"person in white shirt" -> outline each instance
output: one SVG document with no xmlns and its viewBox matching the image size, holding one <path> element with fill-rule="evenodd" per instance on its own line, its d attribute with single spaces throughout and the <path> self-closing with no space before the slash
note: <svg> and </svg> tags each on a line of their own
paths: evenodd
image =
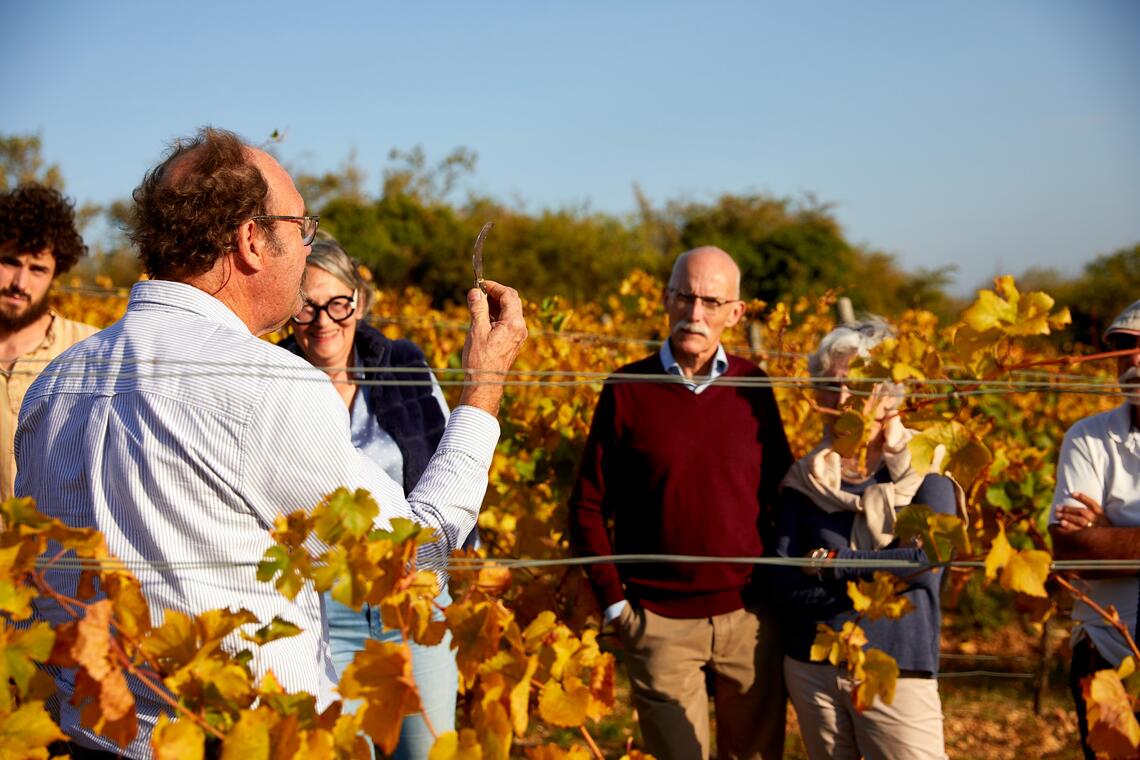
<svg viewBox="0 0 1140 760">
<path fill-rule="evenodd" d="M 463 354 L 467 382 L 436 451 L 411 494 L 352 446 L 347 409 L 325 374 L 301 358 L 258 338 L 284 324 L 303 305 L 302 278 L 318 218 L 305 215 L 305 205 L 288 174 L 273 158 L 226 131 L 208 128 L 177 144 L 136 190 L 131 234 L 151 279 L 134 285 L 124 318 L 56 359 L 27 391 L 16 437 L 17 495 L 35 497 L 40 510 L 73 526 L 100 529 L 112 554 L 136 568 L 156 625 L 166 608 L 196 614 L 212 608 L 250 609 L 265 624 L 278 615 L 300 626 L 304 633 L 257 648 L 251 666 L 258 677 L 271 670 L 287 690 L 316 692 L 319 710 L 334 699 L 335 673 L 328 649 L 326 615 L 319 595 L 309 586 L 290 603 L 269 584 L 257 582 L 253 566 L 272 543 L 269 532 L 277 515 L 310 507 L 339 486 L 369 489 L 381 506 L 377 527 L 400 515 L 434 528 L 440 539 L 421 548 L 418 559 L 427 569 L 439 569 L 476 522 L 497 437 L 502 373 L 510 368 L 527 334 L 518 293 L 493 281 L 466 294 L 472 320 Z M 137 702 L 139 733 L 125 748 L 79 725 L 79 707 L 70 704 L 75 673 L 61 670 L 52 707 L 76 749 L 150 758 L 149 735 L 165 705 L 137 681 L 129 681 Z M 45 597 L 36 602 L 37 617 L 59 624 L 67 614 Z M 78 576 L 61 570 L 48 579 L 64 593 L 74 593 Z M 169 570 L 168 563 L 197 562 L 208 569 Z M 233 635 L 234 649 L 248 648 Z"/>
<path fill-rule="evenodd" d="M 1117 357 L 1118 381 L 1127 398 L 1118 408 L 1077 421 L 1066 433 L 1059 457 L 1050 526 L 1056 560 L 1140 560 L 1140 351 Z M 1131 652 L 1122 635 L 1089 606 L 1078 602 L 1074 607 L 1073 657 L 1070 673 L 1070 684 L 1076 705 L 1082 748 L 1088 759 L 1096 756 L 1087 743 L 1088 729 L 1086 707 L 1080 682 L 1100 669 L 1115 668 Z M 1133 570 L 1084 574 L 1090 598 L 1104 609 L 1111 604 L 1136 639 L 1140 576 Z M 1125 309 L 1106 330 L 1105 339 L 1113 351 L 1140 349 L 1140 300 Z"/>
</svg>

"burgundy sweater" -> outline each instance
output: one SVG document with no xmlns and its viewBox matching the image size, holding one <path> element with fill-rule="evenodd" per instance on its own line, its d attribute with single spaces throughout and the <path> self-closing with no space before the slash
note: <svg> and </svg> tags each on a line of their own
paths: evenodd
<svg viewBox="0 0 1140 760">
<path fill-rule="evenodd" d="M 577 553 L 582 556 L 639 553 L 757 557 L 771 547 L 778 485 L 793 460 L 770 388 L 727 386 L 718 380 L 698 394 L 681 384 L 623 381 L 622 374 L 665 373 L 658 354 L 620 368 L 603 389 L 594 416 L 577 482 L 570 503 L 571 537 Z M 677 618 L 705 617 L 729 612 L 750 604 L 760 590 L 753 587 L 753 565 L 649 563 L 590 565 L 586 570 L 602 607 L 627 598 L 659 614 Z M 724 378 L 765 377 L 764 372 L 743 358 L 730 355 Z"/>
</svg>

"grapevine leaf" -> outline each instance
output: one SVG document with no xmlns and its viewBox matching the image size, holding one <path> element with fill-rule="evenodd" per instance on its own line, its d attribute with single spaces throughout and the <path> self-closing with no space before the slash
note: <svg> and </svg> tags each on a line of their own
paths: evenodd
<svg viewBox="0 0 1140 760">
<path fill-rule="evenodd" d="M 353 493 L 342 487 L 328 495 L 313 511 L 312 516 L 316 534 L 327 544 L 336 544 L 346 536 L 358 539 L 364 537 L 372 528 L 374 520 L 379 513 L 379 506 L 370 493 L 363 489 L 357 489 Z"/>
<path fill-rule="evenodd" d="M 868 620 L 877 620 L 884 617 L 893 620 L 897 620 L 915 608 L 908 598 L 899 595 L 907 586 L 890 573 L 875 570 L 872 581 L 848 582 L 848 595 L 852 600 L 855 611 L 863 613 Z"/>
<path fill-rule="evenodd" d="M 899 671 L 898 665 L 894 658 L 879 649 L 871 648 L 866 651 L 866 656 L 862 664 L 863 680 L 855 687 L 854 704 L 859 713 L 873 707 L 874 698 L 878 697 L 884 704 L 889 705 L 893 702 Z"/>
<path fill-rule="evenodd" d="M 82 724 L 124 746 L 132 740 L 137 732 L 135 701 L 122 671 L 115 662 L 111 650 L 111 632 L 112 604 L 109 599 L 103 599 L 88 606 L 85 616 L 77 623 L 75 636 L 69 654 L 81 669 L 76 676 L 72 702 L 77 705 L 83 704 L 80 717 Z"/>
<path fill-rule="evenodd" d="M 317 722 L 316 699 L 314 695 L 305 691 L 293 693 L 286 692 L 280 685 L 272 671 L 268 671 L 262 679 L 258 686 L 258 697 L 260 703 L 269 707 L 281 716 L 291 716 L 297 718 L 299 724 L 307 728 L 314 726 Z"/>
<path fill-rule="evenodd" d="M 1050 572 L 1051 556 L 1046 552 L 1039 550 L 1025 550 L 1012 554 L 1003 571 L 1000 583 L 1002 587 L 1036 597 L 1045 598 L 1048 594 L 1044 584 Z"/>
<path fill-rule="evenodd" d="M 292 637 L 302 633 L 302 629 L 295 624 L 275 616 L 269 624 L 256 630 L 252 635 L 242 632 L 241 637 L 248 641 L 261 645 L 280 639 Z"/>
<path fill-rule="evenodd" d="M 291 600 L 295 599 L 311 572 L 311 558 L 304 549 L 292 550 L 277 543 L 267 549 L 257 568 L 257 577 L 259 581 L 267 582 L 273 580 L 276 588 L 287 598 Z"/>
<path fill-rule="evenodd" d="M 358 544 L 348 548 L 341 546 L 332 547 L 323 557 L 323 564 L 313 569 L 313 579 L 317 590 L 321 592 L 330 591 L 333 599 L 342 604 L 357 610 L 361 608 L 371 589 L 371 578 L 378 569 L 369 559 L 369 546 L 362 544 Z"/>
<path fill-rule="evenodd" d="M 139 646 L 144 653 L 158 661 L 164 668 L 172 670 L 189 663 L 197 653 L 199 649 L 193 621 L 188 615 L 176 610 L 166 609 L 164 613 L 164 620 L 162 625 L 152 630 Z"/>
<path fill-rule="evenodd" d="M 1140 743 L 1140 727 L 1134 714 L 1132 704 L 1117 672 L 1111 668 L 1097 672 L 1081 681 L 1082 692 L 1086 701 L 1089 730 L 1088 741 L 1091 748 L 1098 752 L 1104 752 L 1114 757 L 1132 757 Z"/>
<path fill-rule="evenodd" d="M 222 743 L 221 752 L 221 760 L 249 760 L 253 758 L 267 758 L 273 756 L 272 751 L 271 730 L 279 718 L 272 711 L 265 707 L 241 710 L 237 721 Z"/>
<path fill-rule="evenodd" d="M 31 681 L 37 670 L 34 662 L 46 662 L 52 651 L 56 635 L 47 622 L 37 622 L 25 630 L 10 629 L 5 625 L 0 630 L 0 686 L 0 712 L 10 711 L 13 707 L 10 690 L 6 687 L 10 678 L 16 687 L 16 696 L 22 697 L 26 696 Z"/>
<path fill-rule="evenodd" d="M 384 599 L 380 606 L 382 618 L 385 626 L 394 629 L 402 629 L 407 628 L 413 641 L 424 646 L 434 646 L 441 641 L 447 630 L 447 623 L 442 620 L 433 620 L 435 609 L 434 601 L 439 592 L 437 577 L 435 573 L 430 571 L 418 571 L 408 582 Z"/>
<path fill-rule="evenodd" d="M 214 609 L 205 611 L 196 617 L 195 621 L 198 634 L 202 642 L 203 647 L 219 644 L 223 639 L 242 626 L 259 622 L 257 616 L 252 612 L 243 608 L 233 613 L 228 609 Z"/>
<path fill-rule="evenodd" d="M 41 702 L 27 702 L 12 712 L 0 712 L 0 757 L 4 760 L 22 758 L 45 758 L 49 756 L 48 747 L 52 742 L 65 740 L 67 737 L 53 721 Z"/>
<path fill-rule="evenodd" d="M 860 414 L 850 410 L 844 412 L 833 422 L 831 448 L 843 457 L 853 457 L 859 449 L 865 432 L 865 421 Z"/>
<path fill-rule="evenodd" d="M 991 485 L 987 487 L 985 492 L 986 500 L 990 505 L 1006 512 L 1012 511 L 1013 505 L 1011 500 L 1004 487 L 1000 485 Z"/>
<path fill-rule="evenodd" d="M 490 760 L 508 760 L 510 753 L 512 728 L 507 708 L 503 703 L 502 698 L 506 689 L 506 683 L 502 673 L 494 672 L 484 677 L 482 684 L 483 693 L 473 714 L 473 724 L 480 738 L 483 755 Z"/>
<path fill-rule="evenodd" d="M 203 760 L 205 751 L 205 734 L 197 724 L 189 720 L 172 721 L 164 712 L 159 717 L 151 737 L 151 744 L 154 750 L 156 760 Z"/>
<path fill-rule="evenodd" d="M 510 714 L 512 725 L 516 735 L 521 738 L 526 733 L 529 717 L 529 702 L 531 681 L 538 667 L 538 657 L 530 654 L 527 658 L 527 664 L 524 673 L 509 693 Z"/>
<path fill-rule="evenodd" d="M 1013 324 L 1018 318 L 1016 302 L 1012 303 L 993 291 L 983 290 L 978 293 L 978 299 L 962 313 L 962 319 L 968 326 L 980 334 L 992 329 L 998 329 Z"/>
<path fill-rule="evenodd" d="M 0 612 L 8 613 L 14 621 L 26 619 L 32 615 L 31 601 L 36 597 L 36 589 L 24 581 L 23 576 L 33 569 L 35 556 L 39 549 L 37 541 L 23 541 L 7 547 L 0 547 Z"/>
<path fill-rule="evenodd" d="M 827 661 L 834 665 L 838 665 L 840 657 L 839 636 L 838 632 L 823 623 L 817 623 L 817 634 L 810 651 L 810 661 Z"/>
<path fill-rule="evenodd" d="M 590 697 L 589 688 L 582 684 L 580 680 L 575 678 L 567 678 L 565 685 L 554 680 L 547 681 L 542 687 L 539 697 L 539 715 L 545 721 L 553 725 L 565 727 L 575 727 L 582 724 L 586 721 Z"/>
<path fill-rule="evenodd" d="M 984 564 L 985 578 L 990 581 L 997 577 L 998 571 L 1009 563 L 1013 550 L 1005 534 L 1004 525 L 998 524 L 998 534 L 993 540 L 989 551 L 986 556 Z"/>
<path fill-rule="evenodd" d="M 464 687 L 472 685 L 480 664 L 497 653 L 504 632 L 514 616 L 498 601 L 481 601 L 469 600 L 454 603 L 447 607 L 444 613 L 453 636 L 452 646 L 456 649 L 456 659 Z"/>
<path fill-rule="evenodd" d="M 901 541 L 909 541 L 916 538 L 920 539 L 927 555 L 933 557 L 934 561 L 948 560 L 953 552 L 969 553 L 970 545 L 964 522 L 957 515 L 947 515 L 934 512 L 929 506 L 921 504 L 912 504 L 899 512 L 895 527 L 895 533 Z"/>
<path fill-rule="evenodd" d="M 365 642 L 365 649 L 357 653 L 353 661 L 344 671 L 338 689 L 342 696 L 348 699 L 363 699 L 365 703 L 360 710 L 362 728 L 383 752 L 392 753 L 398 741 L 404 715 L 420 711 L 420 700 L 412 674 L 410 650 L 407 645 L 369 640 Z"/>
<path fill-rule="evenodd" d="M 484 566 L 479 571 L 474 582 L 475 588 L 487 594 L 495 596 L 502 596 L 510 587 L 512 582 L 510 570 L 504 567 Z"/>
<path fill-rule="evenodd" d="M 955 451 L 950 451 L 946 469 L 963 488 L 970 488 L 976 480 L 984 474 L 994 458 L 986 445 L 972 436 L 963 446 Z"/>
<path fill-rule="evenodd" d="M 483 756 L 482 748 L 474 730 L 465 728 L 458 731 L 449 731 L 440 735 L 433 744 L 428 754 L 428 760 L 482 760 Z"/>
<path fill-rule="evenodd" d="M 121 632 L 136 639 L 151 630 L 151 622 L 149 606 L 141 590 L 141 583 L 132 574 L 116 571 L 106 571 L 101 574 L 100 584 L 113 605 L 115 623 Z"/>
<path fill-rule="evenodd" d="M 24 620 L 32 616 L 32 609 L 31 602 L 37 595 L 35 588 L 14 579 L 0 579 L 0 612 L 7 613 L 14 620 Z"/>
</svg>

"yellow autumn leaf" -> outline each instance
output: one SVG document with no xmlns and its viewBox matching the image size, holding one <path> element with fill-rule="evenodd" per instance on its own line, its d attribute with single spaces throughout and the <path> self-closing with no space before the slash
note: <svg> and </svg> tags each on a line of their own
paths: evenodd
<svg viewBox="0 0 1140 760">
<path fill-rule="evenodd" d="M 1001 587 L 1036 597 L 1044 598 L 1049 596 L 1044 584 L 1049 574 L 1052 557 L 1046 552 L 1039 550 L 1025 550 L 1012 554 L 1003 571 L 1000 583 Z"/>
<path fill-rule="evenodd" d="M 66 740 L 66 736 L 54 722 L 42 702 L 27 702 L 12 712 L 0 713 L 0 759 L 4 760 L 22 758 L 48 758 L 48 747 L 52 742 Z"/>
<path fill-rule="evenodd" d="M 993 539 L 990 549 L 985 558 L 984 566 L 985 578 L 990 581 L 997 577 L 998 571 L 1007 565 L 1013 553 L 1013 550 L 1005 534 L 1004 525 L 999 523 L 997 536 Z"/>
<path fill-rule="evenodd" d="M 33 677 L 38 672 L 35 663 L 47 661 L 52 651 L 55 640 L 55 633 L 47 622 L 38 622 L 23 630 L 12 629 L 0 622 L 0 684 L 7 685 L 10 678 L 16 689 L 15 694 L 21 698 L 26 695 Z M 0 688 L 0 712 L 7 712 L 13 708 L 11 689 L 5 687 Z"/>
<path fill-rule="evenodd" d="M 866 651 L 862 666 L 862 679 L 855 688 L 854 703 L 857 710 L 861 712 L 873 707 L 873 702 L 876 697 L 888 706 L 893 702 L 899 671 L 898 665 L 894 658 L 879 649 L 871 648 Z"/>
<path fill-rule="evenodd" d="M 221 748 L 221 760 L 246 760 L 270 757 L 272 748 L 270 731 L 277 722 L 279 718 L 264 706 L 256 709 L 247 709 L 240 711 L 238 719 L 223 741 Z"/>
<path fill-rule="evenodd" d="M 817 634 L 810 650 L 810 661 L 827 661 L 834 665 L 838 665 L 840 651 L 838 633 L 825 624 L 817 622 Z"/>
<path fill-rule="evenodd" d="M 151 743 L 156 760 L 203 760 L 205 745 L 205 734 L 198 725 L 187 719 L 173 721 L 165 714 L 161 714 L 151 736 Z"/>
<path fill-rule="evenodd" d="M 360 710 L 362 728 L 384 752 L 391 753 L 398 743 L 403 717 L 420 710 L 420 701 L 411 666 L 411 652 L 407 645 L 370 640 L 365 640 L 365 648 L 356 654 L 354 660 L 344 671 L 338 689 L 341 695 L 348 699 L 363 699 L 365 703 Z"/>
<path fill-rule="evenodd" d="M 855 411 L 845 411 L 833 422 L 831 448 L 844 457 L 854 457 L 862 444 L 866 426 L 863 417 Z"/>
<path fill-rule="evenodd" d="M 539 713 L 543 720 L 553 725 L 564 727 L 575 727 L 581 725 L 586 721 L 590 698 L 590 689 L 576 679 L 567 679 L 566 688 L 560 683 L 554 680 L 547 681 L 541 689 L 539 699 Z"/>
<path fill-rule="evenodd" d="M 538 657 L 530 654 L 527 658 L 527 664 L 523 675 L 511 689 L 509 693 L 510 716 L 515 735 L 521 738 L 525 734 L 529 719 L 529 701 L 531 685 L 531 681 L 538 667 Z"/>
<path fill-rule="evenodd" d="M 1132 757 L 1140 743 L 1140 726 L 1133 712 L 1133 705 L 1116 671 L 1106 668 L 1081 681 L 1082 691 L 1086 701 L 1089 732 L 1088 740 L 1091 747 L 1098 752 L 1104 752 L 1113 757 Z"/>
<path fill-rule="evenodd" d="M 872 581 L 848 582 L 848 595 L 851 599 L 855 610 L 863 613 L 870 620 L 877 620 L 884 617 L 895 621 L 915 608 L 908 598 L 899 595 L 906 589 L 906 584 L 890 573 L 875 570 Z"/>
<path fill-rule="evenodd" d="M 449 731 L 440 735 L 433 744 L 428 754 L 428 760 L 482 760 L 483 756 L 482 749 L 475 732 L 471 729 L 466 728 L 459 731 Z"/>
</svg>

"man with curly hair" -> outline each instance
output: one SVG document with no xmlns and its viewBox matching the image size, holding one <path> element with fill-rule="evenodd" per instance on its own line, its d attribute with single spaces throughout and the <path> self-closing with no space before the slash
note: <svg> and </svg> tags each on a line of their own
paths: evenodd
<svg viewBox="0 0 1140 760">
<path fill-rule="evenodd" d="M 28 387 L 44 367 L 67 348 L 97 331 L 95 327 L 62 318 L 50 308 L 49 293 L 55 278 L 71 269 L 87 250 L 76 228 L 73 204 L 56 190 L 30 183 L 0 195 L 0 352 L 0 386 L 4 393 L 0 416 L 0 499 L 12 498 L 15 475 L 14 438 L 19 410 Z"/>
</svg>

